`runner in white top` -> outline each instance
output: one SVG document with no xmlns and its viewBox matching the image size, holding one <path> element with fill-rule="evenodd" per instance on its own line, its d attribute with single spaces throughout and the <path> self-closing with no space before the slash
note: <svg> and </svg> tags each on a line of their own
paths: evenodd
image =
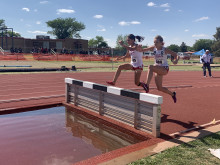
<svg viewBox="0 0 220 165">
<path fill-rule="evenodd" d="M 173 62 L 173 64 L 177 64 L 179 59 L 179 56 L 174 52 L 170 50 L 165 48 L 164 45 L 163 38 L 159 35 L 155 37 L 154 42 L 154 46 L 147 48 L 142 49 L 140 45 L 138 49 L 140 51 L 154 51 L 155 64 L 148 67 L 148 73 L 146 83 L 147 88 L 148 88 L 147 92 L 149 92 L 149 85 L 153 76 L 153 73 L 155 73 L 155 82 L 158 90 L 168 94 L 171 95 L 174 101 L 175 104 L 177 100 L 176 97 L 176 92 L 172 92 L 168 89 L 167 88 L 162 86 L 162 82 L 163 76 L 168 74 L 169 68 L 169 66 L 167 60 L 167 54 L 169 54 L 174 57 L 175 60 L 171 62 Z"/>
<path fill-rule="evenodd" d="M 134 68 L 139 68 L 137 67 L 142 68 L 143 68 L 143 62 L 142 58 L 143 56 L 143 52 L 140 52 L 136 50 L 130 51 L 129 49 L 128 51 L 131 57 L 131 64 L 133 67 Z"/>
<path fill-rule="evenodd" d="M 167 56 L 167 54 L 165 54 L 165 47 L 162 47 L 162 50 L 158 50 L 155 46 L 154 48 L 154 52 L 155 64 L 157 66 L 164 66 L 168 67 Z"/>
<path fill-rule="evenodd" d="M 124 59 L 127 57 L 131 57 L 131 62 L 127 64 L 123 64 L 119 66 L 115 74 L 113 81 L 107 81 L 105 82 L 111 85 L 115 85 L 118 78 L 119 77 L 122 70 L 133 70 L 135 74 L 135 84 L 138 86 L 142 86 L 145 90 L 144 85 L 146 88 L 146 85 L 140 81 L 141 74 L 143 70 L 143 62 L 142 58 L 144 53 L 137 50 L 138 46 L 135 42 L 135 38 L 136 40 L 137 38 L 140 43 L 144 38 L 139 36 L 134 36 L 133 34 L 129 34 L 127 38 L 127 42 L 129 46 L 124 45 L 123 41 L 119 41 L 120 45 L 126 48 L 127 50 L 127 52 L 125 56 L 119 57 L 115 60 L 117 61 L 118 60 Z"/>
</svg>

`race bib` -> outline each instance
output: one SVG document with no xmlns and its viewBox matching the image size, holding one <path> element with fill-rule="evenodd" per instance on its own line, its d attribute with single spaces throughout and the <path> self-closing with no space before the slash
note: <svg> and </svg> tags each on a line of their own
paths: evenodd
<svg viewBox="0 0 220 165">
<path fill-rule="evenodd" d="M 132 58 L 132 62 L 135 63 L 137 62 L 137 59 L 136 58 Z"/>
<path fill-rule="evenodd" d="M 163 64 L 163 60 L 161 59 L 157 59 L 156 62 L 158 64 Z"/>
</svg>

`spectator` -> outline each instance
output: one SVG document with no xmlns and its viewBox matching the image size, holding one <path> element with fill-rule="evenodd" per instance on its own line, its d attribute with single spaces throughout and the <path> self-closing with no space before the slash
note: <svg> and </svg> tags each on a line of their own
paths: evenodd
<svg viewBox="0 0 220 165">
<path fill-rule="evenodd" d="M 210 78 L 211 77 L 213 77 L 211 73 L 211 69 L 210 65 L 211 61 L 211 56 L 209 50 L 206 50 L 206 51 L 201 58 L 201 60 L 203 64 L 203 76 L 206 77 L 207 77 L 206 74 L 206 67 L 208 70 Z"/>
</svg>

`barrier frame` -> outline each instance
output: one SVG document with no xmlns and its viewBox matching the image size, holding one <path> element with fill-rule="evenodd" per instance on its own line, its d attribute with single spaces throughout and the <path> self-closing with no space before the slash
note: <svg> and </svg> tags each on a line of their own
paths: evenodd
<svg viewBox="0 0 220 165">
<path fill-rule="evenodd" d="M 65 101 L 66 103 L 81 107 L 96 113 L 102 116 L 105 116 L 131 126 L 135 128 L 146 132 L 152 134 L 155 138 L 160 136 L 161 109 L 161 105 L 163 102 L 163 97 L 161 96 L 150 94 L 145 93 L 141 93 L 125 89 L 111 86 L 107 86 L 91 82 L 78 80 L 70 78 L 65 78 L 66 88 L 66 99 Z"/>
</svg>

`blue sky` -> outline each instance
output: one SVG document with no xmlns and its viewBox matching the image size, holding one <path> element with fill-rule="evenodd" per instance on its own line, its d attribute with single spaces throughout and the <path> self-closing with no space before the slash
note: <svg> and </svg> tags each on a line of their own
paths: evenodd
<svg viewBox="0 0 220 165">
<path fill-rule="evenodd" d="M 164 37 L 165 45 L 175 44 L 179 45 L 184 42 L 191 47 L 197 39 L 213 39 L 213 36 L 216 32 L 216 27 L 220 27 L 220 0 L 21 0 L 15 1 L 2 0 L 1 2 L 0 19 L 4 19 L 6 26 L 11 27 L 25 38 L 36 38 L 36 35 L 48 35 L 47 32 L 51 30 L 46 24 L 45 22 L 61 17 L 61 18 L 74 17 L 78 21 L 83 23 L 86 25 L 86 29 L 80 32 L 82 39 L 89 39 L 94 38 L 97 36 L 103 36 L 111 48 L 115 46 L 117 37 L 119 35 L 131 34 L 144 36 L 145 40 L 141 43 L 148 46 L 153 44 L 153 40 L 156 35 L 161 35 Z M 55 38 L 53 35 L 51 38 Z"/>
</svg>

